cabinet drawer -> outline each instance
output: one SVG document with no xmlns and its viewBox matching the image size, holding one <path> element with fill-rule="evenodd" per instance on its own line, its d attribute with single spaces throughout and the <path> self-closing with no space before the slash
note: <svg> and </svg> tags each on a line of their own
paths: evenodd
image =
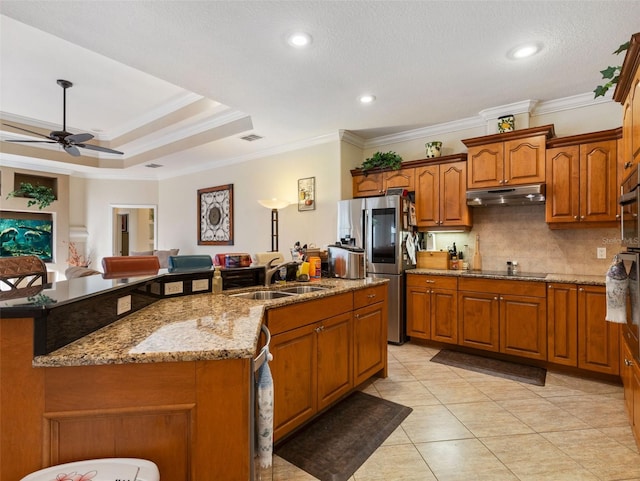
<svg viewBox="0 0 640 481">
<path fill-rule="evenodd" d="M 267 325 L 272 335 L 284 332 L 353 310 L 353 298 L 351 293 L 344 293 L 320 299 L 313 300 L 282 307 L 267 310 Z"/>
<path fill-rule="evenodd" d="M 542 282 L 496 280 L 490 279 L 468 278 L 460 278 L 458 285 L 459 290 L 464 291 L 468 291 L 499 294 L 505 294 L 522 295 L 536 297 L 546 297 L 546 283 Z"/>
<path fill-rule="evenodd" d="M 382 284 L 384 285 L 373 286 L 355 291 L 353 295 L 353 303 L 355 309 L 367 306 L 379 302 L 383 301 L 387 293 L 388 288 L 388 284 Z"/>
<path fill-rule="evenodd" d="M 451 276 L 423 275 L 419 274 L 407 274 L 407 287 L 426 287 L 444 289 L 457 289 L 458 283 L 458 278 Z"/>
</svg>

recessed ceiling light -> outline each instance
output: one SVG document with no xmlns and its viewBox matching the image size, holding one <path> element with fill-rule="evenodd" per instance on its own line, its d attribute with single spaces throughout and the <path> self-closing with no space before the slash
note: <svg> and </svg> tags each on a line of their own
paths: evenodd
<svg viewBox="0 0 640 481">
<path fill-rule="evenodd" d="M 527 44 L 519 46 L 513 49 L 508 53 L 508 57 L 514 59 L 520 59 L 529 57 L 534 55 L 541 50 L 541 45 L 533 43 L 531 44 Z"/>
<path fill-rule="evenodd" d="M 368 94 L 366 94 L 359 97 L 359 101 L 364 104 L 366 104 L 374 102 L 376 99 L 376 97 L 372 95 Z"/>
<path fill-rule="evenodd" d="M 308 34 L 304 32 L 296 32 L 288 36 L 287 42 L 292 46 L 298 48 L 303 48 L 309 45 L 312 41 L 312 37 Z"/>
</svg>

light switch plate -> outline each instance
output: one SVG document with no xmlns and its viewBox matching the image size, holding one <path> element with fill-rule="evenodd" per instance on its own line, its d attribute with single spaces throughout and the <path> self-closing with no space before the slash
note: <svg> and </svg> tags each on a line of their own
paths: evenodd
<svg viewBox="0 0 640 481">
<path fill-rule="evenodd" d="M 598 247 L 597 250 L 597 258 L 600 259 L 606 259 L 606 247 Z"/>
<path fill-rule="evenodd" d="M 129 295 L 117 299 L 117 315 L 120 315 L 130 311 L 131 309 L 131 296 Z"/>
</svg>

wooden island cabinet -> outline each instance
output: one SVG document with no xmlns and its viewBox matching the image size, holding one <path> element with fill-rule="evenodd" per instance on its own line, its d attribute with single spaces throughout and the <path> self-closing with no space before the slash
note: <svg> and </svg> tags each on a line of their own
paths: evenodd
<svg viewBox="0 0 640 481">
<path fill-rule="evenodd" d="M 204 293 L 157 300 L 134 312 L 110 320 L 108 324 L 49 351 L 34 355 L 43 326 L 55 328 L 51 311 L 64 307 L 73 322 L 85 323 L 96 305 L 99 311 L 113 310 L 120 295 L 141 295 L 157 278 L 136 280 L 114 288 L 111 280 L 82 278 L 44 287 L 43 293 L 54 307 L 30 304 L 18 296 L 3 304 L 0 319 L 0 417 L 2 433 L 0 445 L 0 481 L 15 481 L 42 468 L 68 462 L 105 457 L 145 458 L 157 464 L 162 479 L 183 481 L 209 479 L 247 481 L 252 479 L 254 428 L 254 364 L 262 324 L 266 322 L 273 331 L 271 346 L 275 401 L 276 439 L 346 396 L 355 387 L 373 375 L 387 376 L 387 281 L 324 279 L 326 290 L 267 301 Z M 79 291 L 82 284 L 93 290 L 89 297 L 54 299 L 56 295 Z M 88 301 L 88 311 L 79 308 Z"/>
</svg>

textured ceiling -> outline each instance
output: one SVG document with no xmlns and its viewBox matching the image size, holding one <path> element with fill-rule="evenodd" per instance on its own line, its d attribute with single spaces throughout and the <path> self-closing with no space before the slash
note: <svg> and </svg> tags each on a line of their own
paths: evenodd
<svg viewBox="0 0 640 481">
<path fill-rule="evenodd" d="M 639 29 L 640 2 L 636 1 L 318 1 L 3 1 L 0 5 L 0 111 L 4 122 L 36 127 L 47 133 L 61 125 L 62 92 L 55 79 L 65 78 L 76 84 L 68 92 L 67 130 L 92 132 L 98 140 L 127 154 L 114 161 L 112 156 L 72 158 L 56 149 L 21 149 L 14 144 L 0 143 L 3 161 L 37 162 L 37 156 L 55 159 L 50 165 L 62 166 L 69 160 L 93 167 L 70 166 L 79 172 L 98 171 L 105 175 L 167 176 L 250 158 L 349 129 L 363 139 L 475 117 L 483 110 L 525 100 L 547 101 L 588 93 L 601 82 L 599 70 L 622 60 L 611 53 Z M 535 57 L 517 62 L 507 59 L 509 49 L 528 41 L 540 42 L 544 49 Z M 296 29 L 311 33 L 314 42 L 305 51 L 288 47 L 285 36 Z M 376 95 L 376 103 L 362 107 L 356 98 L 366 92 Z M 265 138 L 250 143 L 238 138 L 250 132 Z M 2 138 L 16 138 L 16 131 L 3 127 Z M 164 165 L 163 169 L 147 169 L 143 165 L 152 162 Z"/>
</svg>

